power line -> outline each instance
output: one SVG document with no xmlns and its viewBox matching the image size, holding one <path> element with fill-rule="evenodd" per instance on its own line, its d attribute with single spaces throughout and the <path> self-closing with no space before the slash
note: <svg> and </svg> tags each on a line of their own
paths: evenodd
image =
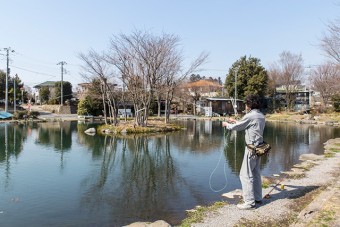
<svg viewBox="0 0 340 227">
<path fill-rule="evenodd" d="M 229 70 L 227 69 L 204 69 L 201 71 L 221 71 L 225 72 Z"/>
<path fill-rule="evenodd" d="M 33 73 L 45 76 L 47 76 L 49 77 L 44 79 L 47 80 L 49 80 L 53 78 L 57 77 L 57 75 L 54 75 L 46 73 L 36 71 L 24 68 L 17 66 L 15 66 L 11 65 L 12 68 L 16 68 L 21 70 Z M 76 74 L 71 74 L 69 70 L 65 73 L 66 70 L 64 68 L 64 74 L 73 75 L 73 78 L 76 77 L 80 79 L 82 79 L 82 77 Z M 27 82 L 24 84 L 32 84 L 30 85 L 34 86 L 41 83 L 42 82 L 38 83 L 27 83 Z"/>
<path fill-rule="evenodd" d="M 56 77 L 56 75 L 46 74 L 48 73 L 43 73 L 27 69 L 21 67 L 15 66 L 12 65 L 13 68 L 15 68 L 23 70 L 28 72 L 35 73 L 40 75 L 44 75 L 52 77 Z"/>
<path fill-rule="evenodd" d="M 21 53 L 17 54 L 27 59 L 32 60 L 33 60 L 34 64 L 37 64 L 37 62 L 41 62 L 39 64 L 43 66 L 48 66 L 54 68 L 55 64 L 56 63 L 46 61 L 39 59 L 38 59 L 34 57 L 28 56 Z"/>
<path fill-rule="evenodd" d="M 34 59 L 34 62 L 36 65 L 37 61 L 43 64 L 40 65 L 48 66 L 47 65 L 51 66 L 55 65 L 55 63 L 44 61 L 43 60 L 28 56 L 20 53 L 18 54 L 18 52 L 16 52 L 17 54 L 31 60 L 32 59 Z M 67 63 L 67 65 L 72 66 L 81 67 L 81 65 L 79 64 L 71 63 Z"/>
</svg>

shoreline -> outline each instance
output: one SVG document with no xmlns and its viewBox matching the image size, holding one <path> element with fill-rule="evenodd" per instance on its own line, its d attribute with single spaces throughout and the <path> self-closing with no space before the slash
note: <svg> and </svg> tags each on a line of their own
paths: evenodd
<svg viewBox="0 0 340 227">
<path fill-rule="evenodd" d="M 293 227 L 314 226 L 340 226 L 340 138 L 331 139 L 324 143 L 324 152 L 322 155 L 304 154 L 300 156 L 301 163 L 295 164 L 290 171 L 283 172 L 283 174 L 290 172 L 293 176 L 284 178 L 281 183 L 278 179 L 270 184 L 268 188 L 263 189 L 263 195 L 270 194 L 270 198 L 263 200 L 263 204 L 258 207 L 254 210 L 240 210 L 236 207 L 236 203 L 229 202 L 221 196 L 221 200 L 210 206 L 204 207 L 198 206 L 187 212 L 188 216 L 179 226 L 206 227 L 247 226 L 289 226 Z M 161 220 L 152 223 L 138 222 L 126 225 L 130 227 L 149 226 L 170 226 L 169 224 Z M 238 199 L 236 189 L 233 193 L 234 201 Z M 190 219 L 191 215 L 195 218 Z M 202 220 L 199 217 L 203 215 Z"/>
<path fill-rule="evenodd" d="M 326 209 L 323 205 L 332 202 L 334 199 L 340 202 L 340 138 L 328 140 L 325 144 L 325 154 L 314 160 L 309 160 L 309 162 L 313 162 L 315 165 L 309 169 L 304 171 L 305 176 L 297 179 L 291 178 L 287 178 L 282 181 L 284 188 L 278 187 L 273 188 L 273 186 L 262 190 L 265 196 L 271 189 L 270 198 L 263 200 L 263 204 L 254 210 L 238 210 L 236 205 L 228 204 L 212 212 L 206 213 L 201 223 L 192 223 L 191 226 L 201 227 L 218 226 L 297 226 L 308 226 L 311 224 L 322 224 L 327 221 L 328 226 L 338 226 L 340 223 L 340 207 L 331 212 Z M 330 212 L 328 217 L 323 216 L 325 212 Z M 333 153 L 334 149 L 338 152 Z M 323 203 L 317 202 L 321 200 Z M 329 197 L 324 196 L 329 194 Z"/>
<path fill-rule="evenodd" d="M 286 112 L 288 113 L 282 113 L 266 114 L 266 121 L 271 122 L 293 123 L 306 124 L 324 125 L 331 126 L 340 127 L 340 113 L 336 113 L 326 114 L 325 113 L 314 116 L 310 114 L 304 114 L 292 113 Z M 78 114 L 58 114 L 47 111 L 37 108 L 33 109 L 39 112 L 40 114 L 37 119 L 27 119 L 26 121 L 33 122 L 70 121 L 79 121 Z M 171 120 L 200 120 L 223 121 L 226 117 L 211 117 L 188 115 L 175 115 L 173 114 L 169 116 Z M 0 123 L 11 123 L 26 122 L 22 119 L 18 120 L 9 119 L 11 120 L 0 120 Z M 164 119 L 164 117 L 150 116 L 150 120 L 158 119 Z M 103 118 L 95 118 L 94 122 L 103 122 Z"/>
<path fill-rule="evenodd" d="M 179 226 L 188 227 L 218 227 L 251 226 L 288 226 L 293 227 L 316 226 L 340 226 L 340 207 L 338 202 L 340 202 L 340 138 L 327 140 L 324 147 L 325 151 L 323 155 L 305 154 L 299 159 L 303 162 L 309 162 L 313 164 L 311 168 L 303 168 L 304 176 L 296 178 L 285 178 L 280 182 L 283 187 L 275 184 L 263 190 L 263 195 L 270 194 L 270 198 L 264 199 L 262 204 L 254 210 L 239 210 L 235 204 L 222 202 L 220 201 L 209 207 L 203 207 L 199 206 L 187 213 L 189 221 L 183 220 Z M 167 227 L 172 226 L 163 220 L 159 220 L 153 223 L 139 222 L 132 223 L 126 227 Z M 203 215 L 202 220 L 196 222 L 189 218 L 192 216 L 198 216 Z M 196 212 L 202 212 L 203 209 L 203 214 L 196 214 Z"/>
</svg>

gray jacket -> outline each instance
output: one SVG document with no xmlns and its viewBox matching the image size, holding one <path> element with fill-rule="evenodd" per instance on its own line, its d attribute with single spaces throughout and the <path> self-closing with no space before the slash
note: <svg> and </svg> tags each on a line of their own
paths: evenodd
<svg viewBox="0 0 340 227">
<path fill-rule="evenodd" d="M 234 124 L 228 124 L 226 127 L 227 129 L 232 130 L 240 131 L 245 130 L 245 140 L 246 144 L 252 144 L 257 145 L 263 142 L 263 133 L 265 125 L 265 118 L 263 114 L 258 110 L 257 109 L 253 109 L 248 113 L 239 121 L 238 121 Z"/>
</svg>

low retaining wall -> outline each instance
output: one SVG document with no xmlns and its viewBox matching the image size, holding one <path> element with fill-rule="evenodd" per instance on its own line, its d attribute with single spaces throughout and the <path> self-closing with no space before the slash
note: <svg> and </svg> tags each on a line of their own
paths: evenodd
<svg viewBox="0 0 340 227">
<path fill-rule="evenodd" d="M 76 112 L 76 107 L 72 106 L 69 106 L 65 105 L 67 106 L 53 105 L 42 105 L 42 109 L 53 113 L 62 114 L 75 114 Z"/>
</svg>

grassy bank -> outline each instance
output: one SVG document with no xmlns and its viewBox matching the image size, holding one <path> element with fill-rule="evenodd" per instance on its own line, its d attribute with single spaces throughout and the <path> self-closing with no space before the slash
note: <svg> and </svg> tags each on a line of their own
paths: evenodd
<svg viewBox="0 0 340 227">
<path fill-rule="evenodd" d="M 340 113 L 321 114 L 317 115 L 305 114 L 292 113 L 288 112 L 284 112 L 280 113 L 268 114 L 267 113 L 266 118 L 268 121 L 281 121 L 294 122 L 309 121 L 321 124 L 325 123 L 332 122 L 336 124 L 340 124 Z"/>
<path fill-rule="evenodd" d="M 99 133 L 110 134 L 131 134 L 150 133 L 167 132 L 178 131 L 182 129 L 183 128 L 179 126 L 174 124 L 165 124 L 163 120 L 159 120 L 156 119 L 148 121 L 148 125 L 144 127 L 135 125 L 133 120 L 128 121 L 124 122 L 120 122 L 119 125 L 115 126 L 111 125 L 103 125 L 99 126 L 97 130 Z"/>
</svg>

